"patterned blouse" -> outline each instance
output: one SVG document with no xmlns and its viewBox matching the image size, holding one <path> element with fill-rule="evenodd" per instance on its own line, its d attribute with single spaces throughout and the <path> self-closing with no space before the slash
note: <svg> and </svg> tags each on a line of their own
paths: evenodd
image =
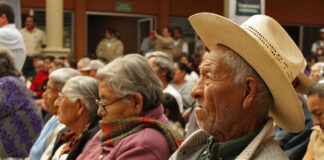
<svg viewBox="0 0 324 160">
<path fill-rule="evenodd" d="M 27 157 L 31 148 L 33 144 L 37 138 L 42 128 L 41 113 L 39 108 L 32 97 L 32 95 L 23 82 L 19 77 L 11 76 L 8 76 L 0 78 L 0 158 L 13 157 Z"/>
</svg>

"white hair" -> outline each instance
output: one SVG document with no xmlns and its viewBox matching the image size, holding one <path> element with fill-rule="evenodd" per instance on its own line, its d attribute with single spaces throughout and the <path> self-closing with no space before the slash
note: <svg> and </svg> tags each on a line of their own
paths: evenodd
<svg viewBox="0 0 324 160">
<path fill-rule="evenodd" d="M 313 64 L 311 68 L 311 72 L 312 71 L 319 69 L 323 69 L 324 65 L 324 62 L 318 62 L 314 64 Z"/>
<path fill-rule="evenodd" d="M 51 73 L 50 72 L 49 79 L 53 80 L 54 84 L 55 82 L 56 88 L 60 91 L 62 91 L 62 89 L 66 82 L 71 78 L 76 76 L 80 76 L 81 75 L 77 70 L 70 68 L 61 68 L 56 70 Z"/>
<path fill-rule="evenodd" d="M 117 58 L 111 62 L 103 68 L 98 70 L 97 75 L 98 80 L 104 80 L 108 86 L 118 97 L 122 97 L 128 95 L 136 93 L 140 93 L 143 98 L 143 113 L 157 106 L 161 103 L 161 98 L 163 94 L 162 91 L 162 85 L 160 81 L 153 70 L 153 69 L 146 59 L 142 56 L 137 54 L 129 54 L 122 57 Z M 126 104 L 130 100 L 125 99 Z"/>
<path fill-rule="evenodd" d="M 167 54 L 163 52 L 159 51 L 155 51 L 153 52 L 148 53 L 144 56 L 148 59 L 155 57 L 156 57 L 155 61 L 154 62 L 159 68 L 160 69 L 166 69 L 168 72 L 166 76 L 167 82 L 169 83 L 173 81 L 173 78 L 175 74 L 175 69 L 172 58 Z"/>
<path fill-rule="evenodd" d="M 257 91 L 255 99 L 256 107 L 257 105 L 256 110 L 255 109 L 256 114 L 260 116 L 260 118 L 264 118 L 267 116 L 269 109 L 273 106 L 274 102 L 273 98 L 270 91 L 264 82 L 252 67 L 241 57 L 234 51 L 229 48 L 225 46 L 225 47 L 229 49 L 226 51 L 224 59 L 224 63 L 232 70 L 234 76 L 234 83 L 237 84 L 243 83 L 245 79 L 249 77 L 253 77 L 257 79 L 258 85 Z"/>
<path fill-rule="evenodd" d="M 80 64 L 84 64 L 83 63 L 88 65 L 90 63 L 91 59 L 87 57 L 83 57 L 85 58 L 82 58 L 78 61 L 77 66 L 79 66 Z"/>
<path fill-rule="evenodd" d="M 99 99 L 98 87 L 99 81 L 94 78 L 86 76 L 77 76 L 68 80 L 63 88 L 62 92 L 63 92 L 66 97 L 71 101 L 74 102 L 79 98 L 83 99 L 85 104 L 86 109 L 88 110 L 90 115 L 89 115 L 92 121 L 96 118 L 96 116 L 98 108 L 96 101 L 96 99 Z"/>
</svg>

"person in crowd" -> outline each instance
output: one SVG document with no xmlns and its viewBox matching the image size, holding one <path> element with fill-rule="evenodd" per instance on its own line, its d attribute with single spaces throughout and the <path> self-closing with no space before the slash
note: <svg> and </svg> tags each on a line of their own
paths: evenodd
<svg viewBox="0 0 324 160">
<path fill-rule="evenodd" d="M 180 113 L 178 105 L 176 100 L 172 95 L 168 93 L 163 93 L 164 97 L 162 101 L 162 102 L 164 109 L 164 113 L 167 117 L 171 127 L 176 131 L 177 131 L 179 135 L 183 136 L 184 132 L 185 122 L 182 117 L 181 113 Z"/>
<path fill-rule="evenodd" d="M 43 53 L 41 49 L 46 47 L 46 36 L 44 32 L 36 27 L 36 22 L 35 17 L 31 16 L 27 16 L 26 20 L 25 21 L 25 27 L 20 30 L 21 35 L 22 34 L 26 48 L 26 52 L 27 56 L 32 57 L 37 55 L 41 55 Z"/>
<path fill-rule="evenodd" d="M 89 64 L 91 60 L 91 59 L 87 57 L 84 57 L 80 59 L 77 64 L 77 69 L 83 76 L 87 76 L 87 72 L 82 72 L 82 70 L 81 69 L 89 65 Z"/>
<path fill-rule="evenodd" d="M 102 57 L 106 58 L 109 64 L 109 62 L 110 62 L 117 57 L 122 56 L 124 53 L 124 47 L 122 42 L 120 39 L 119 35 L 115 29 L 113 28 L 107 28 L 107 29 L 105 32 L 105 38 L 101 40 L 96 49 L 96 52 L 97 58 Z"/>
<path fill-rule="evenodd" d="M 155 30 L 150 32 L 149 38 L 150 36 L 150 38 L 148 42 L 149 47 L 155 51 L 161 51 L 166 53 L 171 58 L 173 58 L 173 47 L 174 49 L 173 43 L 174 41 L 171 35 L 172 33 L 172 29 L 169 27 L 165 27 L 167 28 L 163 28 L 162 33 L 162 35 L 159 35 Z"/>
<path fill-rule="evenodd" d="M 320 77 L 320 79 L 314 82 L 309 91 L 307 95 L 307 105 L 310 112 L 312 113 L 314 126 L 312 129 L 312 131 L 306 153 L 303 159 L 306 160 L 319 160 L 324 158 L 323 150 L 324 142 L 323 135 L 324 135 L 323 131 L 324 127 L 323 115 L 324 107 L 324 79 Z"/>
<path fill-rule="evenodd" d="M 68 58 L 64 56 L 60 56 L 58 59 L 62 60 L 64 65 L 64 67 L 72 67 L 70 63 L 70 62 L 69 58 Z"/>
<path fill-rule="evenodd" d="M 50 64 L 49 70 L 49 74 L 54 71 L 58 69 L 66 67 L 65 66 L 64 61 L 60 59 L 54 59 Z"/>
<path fill-rule="evenodd" d="M 60 122 L 66 126 L 59 134 L 57 139 L 54 145 L 51 157 L 49 159 L 75 160 L 78 155 L 82 153 L 85 146 L 92 137 L 98 132 L 99 128 L 98 122 L 99 118 L 97 115 L 98 105 L 96 104 L 96 100 L 99 99 L 98 86 L 99 82 L 94 78 L 86 76 L 77 76 L 68 80 L 59 94 L 59 97 L 55 101 L 55 107 L 59 109 L 57 113 Z"/>
<path fill-rule="evenodd" d="M 290 160 L 301 160 L 306 152 L 307 146 L 309 142 L 311 133 L 312 132 L 311 128 L 313 127 L 312 115 L 309 111 L 307 107 L 307 103 L 304 94 L 302 94 L 298 93 L 298 97 L 302 105 L 304 113 L 305 121 L 305 126 L 301 132 L 296 133 L 292 133 L 285 130 L 277 126 L 275 127 L 274 132 L 274 138 L 276 141 L 284 151 Z"/>
<path fill-rule="evenodd" d="M 21 71 L 25 61 L 26 57 L 26 51 L 24 41 L 22 36 L 18 30 L 17 29 L 14 23 L 15 19 L 15 17 L 13 9 L 9 3 L 2 1 L 0 3 L 0 45 L 3 45 L 7 47 L 11 50 L 14 55 L 14 63 L 19 72 L 20 71 Z"/>
<path fill-rule="evenodd" d="M 36 76 L 39 72 L 43 70 L 44 66 L 44 61 L 37 58 L 38 59 L 33 60 L 36 62 L 34 63 L 33 64 L 33 70 L 29 72 L 29 73 L 25 75 L 26 84 L 27 88 L 30 88 L 31 85 Z"/>
<path fill-rule="evenodd" d="M 104 63 L 99 60 L 91 60 L 88 66 L 81 69 L 82 72 L 88 72 L 88 75 L 94 78 L 96 78 L 96 74 L 98 69 L 103 68 L 105 66 Z"/>
<path fill-rule="evenodd" d="M 309 77 L 311 81 L 315 82 L 319 77 L 323 76 L 324 70 L 324 62 L 319 62 L 315 63 L 314 65 L 312 65 Z"/>
<path fill-rule="evenodd" d="M 204 55 L 200 68 L 200 78 L 190 94 L 197 100 L 198 106 L 195 111 L 198 124 L 202 129 L 195 132 L 188 137 L 170 159 L 246 159 L 267 159 L 278 160 L 289 159 L 272 137 L 274 121 L 280 127 L 290 132 L 300 132 L 304 127 L 304 115 L 296 91 L 304 92 L 308 89 L 310 81 L 303 72 L 306 65 L 303 55 L 293 41 L 277 21 L 265 15 L 256 15 L 251 17 L 240 26 L 226 18 L 212 13 L 198 13 L 188 18 L 191 24 L 211 52 Z"/>
<path fill-rule="evenodd" d="M 182 38 L 182 32 L 180 27 L 176 27 L 172 29 L 173 33 L 173 37 L 174 41 L 173 43 L 174 47 L 173 54 L 173 60 L 175 61 L 179 61 L 182 56 L 189 56 L 189 52 L 188 43 L 184 40 Z"/>
<path fill-rule="evenodd" d="M 44 61 L 43 70 L 38 73 L 37 74 L 32 83 L 29 89 L 31 89 L 30 90 L 35 98 L 41 98 L 42 95 L 44 91 L 44 88 L 43 88 L 48 79 L 49 71 L 51 62 L 54 60 L 54 57 L 48 56 L 44 58 Z"/>
<path fill-rule="evenodd" d="M 163 96 L 161 83 L 154 73 L 150 65 L 143 56 L 136 54 L 130 54 L 116 59 L 98 71 L 97 76 L 99 80 L 99 90 L 100 98 L 98 101 L 99 106 L 98 115 L 103 118 L 100 122 L 101 129 L 88 144 L 83 152 L 76 160 L 93 159 L 100 159 L 104 160 L 117 159 L 146 159 L 155 160 L 168 159 L 171 154 L 176 150 L 178 145 L 182 142 L 182 138 L 169 128 L 167 119 L 163 113 L 163 106 L 160 104 Z"/>
<path fill-rule="evenodd" d="M 185 80 L 185 76 L 186 74 L 191 72 L 191 71 L 184 63 L 177 61 L 179 62 L 174 63 L 175 70 L 175 74 L 173 80 L 173 85 L 175 89 L 179 92 L 182 98 L 187 107 L 187 108 L 183 108 L 185 109 L 190 108 L 188 107 L 194 105 L 195 99 L 191 97 L 190 92 L 194 86 L 194 83 L 190 82 L 192 81 L 187 81 Z"/>
<path fill-rule="evenodd" d="M 187 65 L 187 68 L 188 66 L 191 70 L 191 72 L 186 74 L 185 76 L 185 80 L 188 81 L 190 81 L 195 84 L 198 81 L 199 77 L 199 76 L 195 70 L 194 69 L 196 68 L 193 68 L 193 64 L 194 62 L 193 58 L 190 56 L 182 56 L 180 60 L 180 62 L 181 62 Z"/>
<path fill-rule="evenodd" d="M 49 78 L 45 92 L 42 96 L 45 110 L 53 115 L 47 122 L 42 130 L 40 135 L 36 141 L 33 145 L 29 154 L 30 160 L 36 160 L 43 159 L 47 159 L 51 156 L 51 152 L 53 148 L 54 143 L 59 132 L 61 130 L 66 126 L 60 123 L 57 116 L 58 108 L 54 106 L 54 103 L 66 82 L 71 78 L 77 76 L 81 75 L 77 70 L 69 68 L 63 68 L 54 71 L 50 73 Z"/>
<path fill-rule="evenodd" d="M 162 83 L 163 94 L 164 93 L 169 93 L 175 97 L 177 101 L 179 108 L 179 109 L 182 114 L 183 110 L 183 104 L 181 96 L 179 93 L 171 84 L 172 81 L 175 73 L 175 69 L 173 64 L 173 60 L 165 53 L 160 51 L 156 51 L 154 52 L 153 52 L 146 54 L 146 57 L 148 61 L 151 65 L 157 76 L 160 80 Z"/>
<path fill-rule="evenodd" d="M 311 51 L 313 56 L 314 56 L 321 62 L 323 62 L 324 60 L 324 55 L 323 57 L 324 53 L 324 28 L 321 28 L 319 31 L 319 40 L 315 41 L 312 45 Z"/>
<path fill-rule="evenodd" d="M 37 138 L 42 129 L 42 124 L 41 113 L 33 98 L 28 89 L 20 78 L 21 74 L 18 70 L 14 64 L 14 56 L 12 52 L 7 48 L 3 46 L 0 46 L 0 106 L 0 158 L 7 158 L 11 157 L 16 158 L 23 158 L 28 157 L 28 154 L 33 144 Z"/>
</svg>

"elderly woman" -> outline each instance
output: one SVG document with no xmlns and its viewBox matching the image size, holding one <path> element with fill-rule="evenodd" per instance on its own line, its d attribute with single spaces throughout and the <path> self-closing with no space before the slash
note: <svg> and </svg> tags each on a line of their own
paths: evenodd
<svg viewBox="0 0 324 160">
<path fill-rule="evenodd" d="M 60 122 L 66 125 L 66 128 L 61 132 L 56 141 L 53 149 L 52 156 L 49 158 L 54 160 L 58 159 L 63 160 L 68 159 L 73 160 L 83 151 L 84 147 L 91 138 L 96 134 L 99 129 L 98 123 L 99 117 L 96 115 L 98 108 L 96 101 L 99 97 L 98 88 L 98 80 L 91 77 L 83 76 L 78 76 L 72 78 L 67 82 L 55 103 L 55 107 L 58 107 L 58 115 Z"/>
<path fill-rule="evenodd" d="M 56 137 L 59 131 L 65 127 L 62 123 L 61 125 L 57 116 L 56 117 L 58 108 L 54 107 L 54 103 L 58 96 L 59 92 L 61 92 L 63 87 L 67 81 L 69 79 L 72 77 L 80 75 L 80 74 L 77 70 L 69 68 L 63 68 L 52 72 L 49 76 L 49 80 L 47 84 L 47 88 L 43 95 L 42 96 L 44 109 L 53 115 L 47 122 L 44 127 L 40 135 L 34 144 L 30 152 L 29 156 L 31 160 L 43 158 L 44 159 L 48 159 L 48 158 L 51 154 Z"/>
<path fill-rule="evenodd" d="M 37 138 L 42 128 L 41 113 L 28 89 L 20 78 L 21 74 L 17 69 L 14 64 L 13 55 L 11 51 L 7 48 L 0 46 L 0 114 L 0 158 L 6 158 L 10 157 L 21 158 L 27 157 L 30 150 L 33 144 Z"/>
<path fill-rule="evenodd" d="M 99 107 L 98 114 L 103 119 L 100 123 L 101 129 L 93 138 L 89 143 L 84 151 L 78 158 L 78 160 L 91 159 L 103 159 L 107 160 L 116 159 L 148 159 L 152 160 L 157 159 L 168 159 L 172 152 L 176 150 L 178 146 L 182 141 L 181 137 L 171 132 L 170 128 L 165 124 L 168 124 L 167 118 L 163 114 L 163 107 L 161 104 L 161 98 L 163 95 L 161 82 L 159 81 L 150 65 L 144 57 L 134 54 L 118 58 L 113 61 L 98 71 L 97 78 L 100 80 L 99 87 L 100 100 L 98 100 Z"/>
</svg>

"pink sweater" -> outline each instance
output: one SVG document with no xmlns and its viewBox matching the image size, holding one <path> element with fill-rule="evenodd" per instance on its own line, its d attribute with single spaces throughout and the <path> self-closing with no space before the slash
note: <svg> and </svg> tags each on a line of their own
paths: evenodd
<svg viewBox="0 0 324 160">
<path fill-rule="evenodd" d="M 101 159 L 98 157 L 102 157 L 102 160 L 130 160 L 128 159 L 135 160 L 167 160 L 171 154 L 167 140 L 161 132 L 155 129 L 151 128 L 147 128 L 143 130 L 128 136 L 119 142 L 113 147 L 107 146 L 101 147 L 100 142 L 100 136 L 101 130 L 92 138 L 81 155 L 78 156 L 77 160 L 86 160 Z M 159 106 L 151 111 L 146 116 L 156 119 L 164 123 L 168 124 L 168 120 L 163 114 L 163 107 Z"/>
</svg>

